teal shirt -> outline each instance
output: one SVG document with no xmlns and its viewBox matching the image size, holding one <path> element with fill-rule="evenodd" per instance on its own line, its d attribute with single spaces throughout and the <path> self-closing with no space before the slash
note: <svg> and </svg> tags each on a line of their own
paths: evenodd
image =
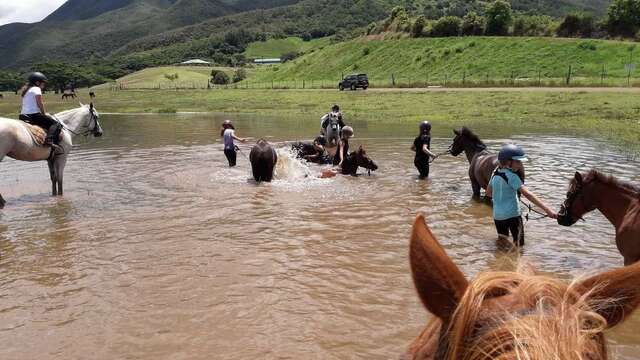
<svg viewBox="0 0 640 360">
<path fill-rule="evenodd" d="M 494 175 L 490 180 L 490 184 L 492 188 L 493 202 L 493 216 L 495 220 L 505 220 L 516 217 L 520 217 L 521 213 L 518 201 L 518 190 L 524 185 L 518 175 L 508 169 L 498 169 L 497 171 L 505 174 L 508 179 L 508 184 L 502 177 Z"/>
</svg>

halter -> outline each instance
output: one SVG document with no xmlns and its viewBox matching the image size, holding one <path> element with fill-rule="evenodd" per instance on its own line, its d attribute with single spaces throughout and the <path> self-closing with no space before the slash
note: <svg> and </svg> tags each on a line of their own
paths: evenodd
<svg viewBox="0 0 640 360">
<path fill-rule="evenodd" d="M 576 181 L 575 188 L 571 192 L 571 190 L 567 192 L 567 196 L 565 202 L 561 206 L 560 213 L 564 215 L 563 217 L 565 217 L 571 220 L 573 219 L 571 212 L 572 207 L 575 200 L 581 193 L 583 189 L 583 186 L 581 182 Z M 581 217 L 577 217 L 578 220 L 586 221 Z"/>
</svg>

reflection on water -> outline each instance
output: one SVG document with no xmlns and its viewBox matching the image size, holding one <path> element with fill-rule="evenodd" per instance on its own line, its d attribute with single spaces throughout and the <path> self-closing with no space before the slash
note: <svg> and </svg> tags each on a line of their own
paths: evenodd
<svg viewBox="0 0 640 360">
<path fill-rule="evenodd" d="M 227 168 L 218 135 L 222 117 L 202 119 L 196 116 L 103 116 L 105 138 L 81 142 L 68 162 L 64 198 L 50 198 L 46 164 L 9 161 L 1 163 L 0 188 L 9 205 L 0 214 L 0 358 L 14 359 L 37 358 L 142 358 L 235 359 L 260 358 L 395 358 L 416 335 L 428 317 L 414 292 L 407 259 L 410 225 L 416 212 L 423 211 L 445 248 L 469 277 L 487 268 L 504 268 L 506 254 L 497 250 L 489 206 L 472 201 L 465 158 L 441 157 L 432 166 L 430 181 L 418 181 L 410 150 L 414 126 L 393 127 L 356 122 L 352 147 L 362 145 L 381 168 L 370 176 L 318 179 L 321 167 L 302 163 L 289 155 L 287 142 L 313 137 L 318 120 L 267 119 L 237 114 L 234 118 L 240 137 L 266 138 L 280 149 L 276 180 L 269 184 L 254 184 L 246 157 L 251 145 L 242 144 L 237 168 Z M 523 145 L 532 160 L 527 166 L 528 185 L 548 203 L 560 204 L 574 171 L 595 167 L 630 181 L 640 182 L 638 163 L 593 140 L 537 134 L 514 136 L 516 129 L 476 129 L 494 151 L 509 138 Z M 549 220 L 530 221 L 526 226 L 527 240 L 524 256 L 542 271 L 564 277 L 623 265 L 614 243 L 614 229 L 600 214 L 588 214 L 586 222 L 566 229 Z M 640 317 L 636 317 L 609 333 L 619 359 L 632 359 L 640 348 Z M 435 126 L 434 151 L 444 151 L 450 143 L 450 130 Z"/>
</svg>

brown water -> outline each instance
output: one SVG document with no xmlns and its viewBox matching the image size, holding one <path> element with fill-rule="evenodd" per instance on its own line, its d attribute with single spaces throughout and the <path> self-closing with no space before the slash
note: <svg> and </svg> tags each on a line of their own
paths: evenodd
<svg viewBox="0 0 640 360">
<path fill-rule="evenodd" d="M 243 145 L 238 168 L 227 168 L 218 137 L 220 116 L 103 116 L 105 138 L 81 141 L 67 164 L 64 198 L 50 198 L 46 164 L 5 161 L 0 166 L 0 190 L 9 203 L 0 216 L 0 359 L 269 359 L 310 358 L 314 359 L 397 358 L 429 318 L 414 292 L 407 259 L 409 227 L 417 211 L 423 211 L 450 255 L 468 276 L 494 266 L 505 256 L 497 250 L 489 206 L 471 201 L 466 158 L 442 157 L 432 165 L 432 181 L 418 181 L 409 150 L 415 127 L 394 127 L 356 122 L 352 148 L 362 144 L 381 168 L 371 176 L 319 180 L 304 175 L 320 173 L 320 167 L 299 165 L 282 152 L 277 181 L 259 186 L 249 180 L 248 147 Z M 528 185 L 546 201 L 557 206 L 562 200 L 573 171 L 596 167 L 627 180 L 640 182 L 638 164 L 606 144 L 588 139 L 532 133 L 528 130 L 476 128 L 493 150 L 509 138 L 523 145 L 532 160 L 527 166 Z M 614 229 L 599 213 L 592 213 L 573 228 L 561 228 L 548 219 L 528 222 L 525 255 L 539 270 L 564 277 L 623 265 L 614 243 Z M 281 120 L 235 115 L 239 136 L 265 137 L 276 143 L 313 136 L 318 120 Z M 608 334 L 618 359 L 634 359 L 640 349 L 639 315 Z M 444 151 L 450 143 L 450 130 L 436 126 L 433 150 Z"/>
</svg>

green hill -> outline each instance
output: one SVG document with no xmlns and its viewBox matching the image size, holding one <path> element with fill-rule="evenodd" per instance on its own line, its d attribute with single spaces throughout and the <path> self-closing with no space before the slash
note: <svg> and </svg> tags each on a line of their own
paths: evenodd
<svg viewBox="0 0 640 360">
<path fill-rule="evenodd" d="M 300 38 L 296 37 L 290 37 L 283 39 L 272 39 L 262 42 L 258 41 L 249 44 L 244 54 L 248 59 L 265 58 L 269 58 L 280 57 L 284 54 L 291 53 L 304 53 L 313 48 L 324 46 L 329 44 L 329 39 L 327 38 L 314 39 L 310 41 L 304 41 Z"/>
<path fill-rule="evenodd" d="M 627 71 L 624 65 L 640 57 L 640 49 L 634 43 L 615 41 L 549 38 L 491 37 L 459 37 L 455 38 L 430 38 L 387 40 L 360 39 L 322 47 L 285 64 L 260 69 L 249 80 L 253 82 L 289 81 L 294 80 L 328 80 L 337 82 L 343 73 L 366 72 L 373 84 L 390 84 L 392 73 L 398 83 L 442 83 L 446 79 L 451 83 L 464 81 L 473 82 L 483 82 L 487 79 L 495 81 L 512 81 L 515 85 L 519 81 L 536 82 L 539 75 L 544 79 L 552 78 L 561 84 L 566 77 L 571 66 L 572 79 L 588 78 L 593 83 L 599 82 L 604 68 L 607 81 L 626 81 Z"/>
<path fill-rule="evenodd" d="M 125 76 L 117 80 L 117 84 L 127 89 L 162 89 L 183 88 L 195 88 L 199 89 L 206 88 L 207 84 L 211 77 L 211 71 L 215 69 L 224 71 L 231 77 L 236 69 L 231 68 L 221 67 L 191 66 L 163 66 L 159 67 L 148 68 Z M 95 88 L 108 88 L 115 84 L 105 84 Z M 253 72 L 248 71 L 249 75 Z"/>
</svg>

